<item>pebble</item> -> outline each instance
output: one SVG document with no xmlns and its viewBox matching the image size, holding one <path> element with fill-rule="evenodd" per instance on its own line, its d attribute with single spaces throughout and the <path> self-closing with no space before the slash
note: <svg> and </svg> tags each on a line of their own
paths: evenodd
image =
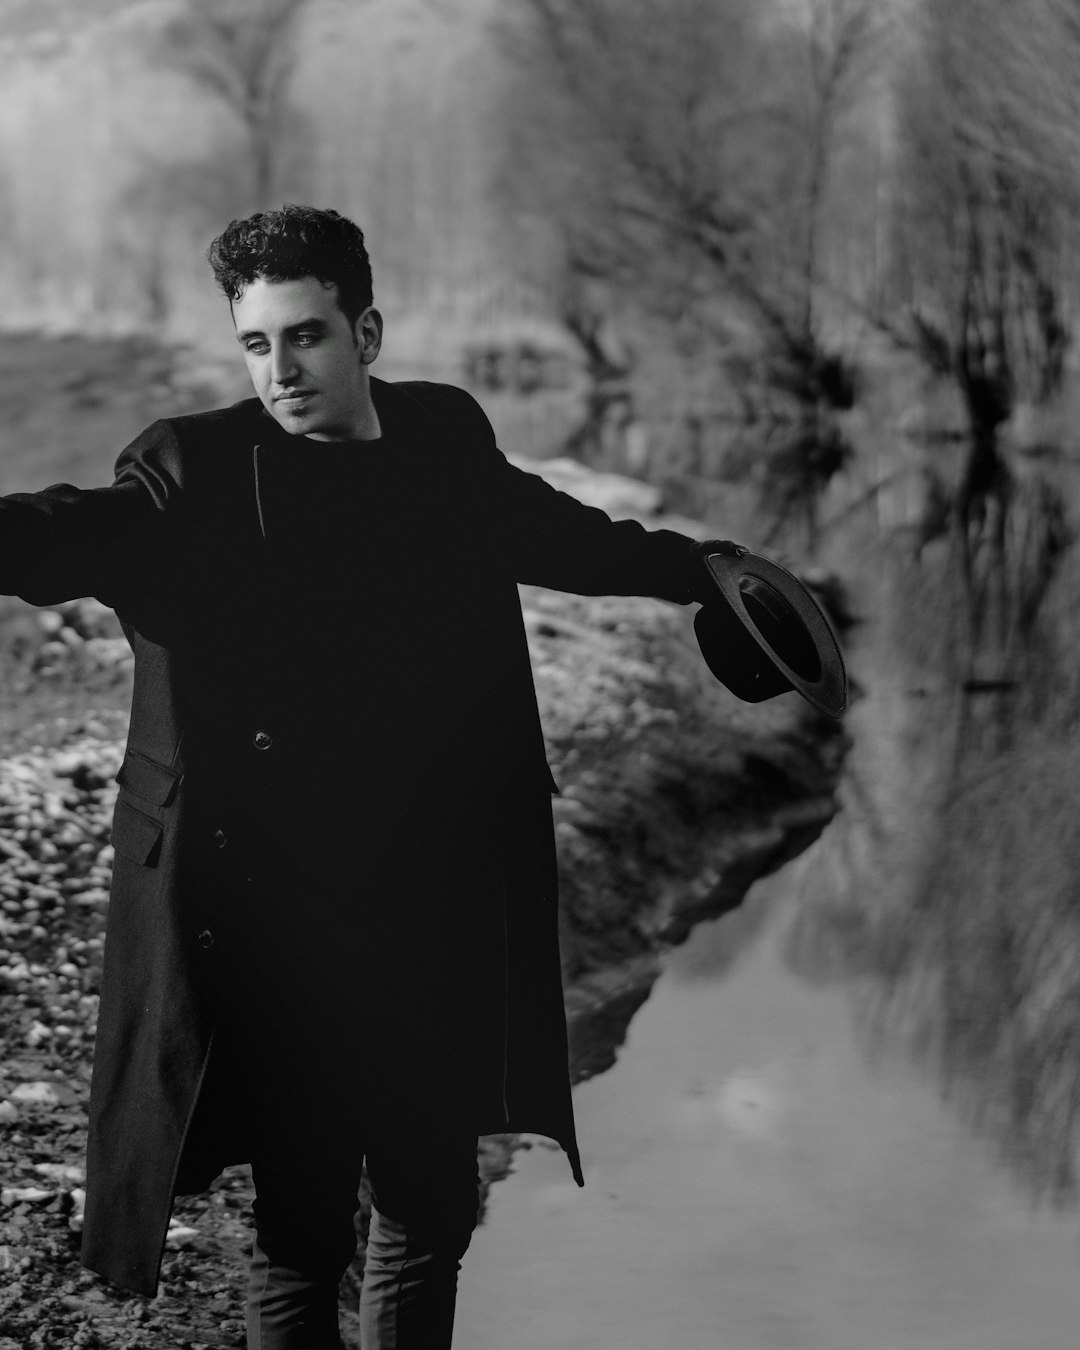
<svg viewBox="0 0 1080 1350">
<path fill-rule="evenodd" d="M 79 1185 L 85 1182 L 86 1177 L 85 1168 L 79 1166 L 53 1163 L 40 1163 L 34 1165 L 34 1171 L 50 1180 L 60 1183 L 68 1183 Z"/>
<path fill-rule="evenodd" d="M 71 1231 L 76 1232 L 82 1231 L 86 1196 L 85 1188 L 78 1186 L 69 1191 L 72 1203 L 72 1211 L 68 1219 L 68 1226 Z"/>
<path fill-rule="evenodd" d="M 46 1105 L 61 1105 L 61 1096 L 54 1084 L 46 1081 L 36 1081 L 18 1084 L 10 1094 L 11 1100 L 27 1104 Z M 34 1022 L 34 1028 L 42 1027 L 40 1023 Z M 48 1034 L 49 1028 L 42 1028 Z"/>
<path fill-rule="evenodd" d="M 169 1227 L 165 1241 L 166 1247 L 172 1250 L 179 1250 L 189 1246 L 200 1235 L 197 1229 L 185 1226 L 178 1225 Z"/>
<path fill-rule="evenodd" d="M 6 1187 L 0 1190 L 0 1205 L 7 1206 L 20 1203 L 39 1203 L 45 1200 L 52 1200 L 55 1196 L 55 1192 L 38 1187 Z"/>
<path fill-rule="evenodd" d="M 9 1125 L 19 1121 L 19 1112 L 14 1103 L 9 1100 L 0 1101 L 0 1125 Z"/>
</svg>

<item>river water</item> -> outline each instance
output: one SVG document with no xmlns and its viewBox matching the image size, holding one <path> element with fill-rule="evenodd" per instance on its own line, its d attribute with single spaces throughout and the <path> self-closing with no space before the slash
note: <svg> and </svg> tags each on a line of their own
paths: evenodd
<svg viewBox="0 0 1080 1350">
<path fill-rule="evenodd" d="M 635 1018 L 614 1067 L 574 1089 L 587 1186 L 576 1188 L 561 1154 L 541 1145 L 518 1155 L 514 1174 L 493 1187 L 488 1210 L 464 1265 L 455 1343 L 462 1350 L 954 1350 L 1074 1350 L 1080 1342 L 1080 1215 L 1036 1209 L 996 1163 L 992 1151 L 957 1122 L 932 1082 L 900 1054 L 869 1054 L 845 986 L 803 979 L 783 959 L 784 935 L 803 890 L 814 850 L 756 886 L 741 911 L 698 927 L 687 943 L 668 954 L 663 974 Z"/>
</svg>

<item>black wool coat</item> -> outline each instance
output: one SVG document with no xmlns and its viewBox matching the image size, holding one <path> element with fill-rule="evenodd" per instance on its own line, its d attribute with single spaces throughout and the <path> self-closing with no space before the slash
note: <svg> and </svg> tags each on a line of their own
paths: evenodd
<svg viewBox="0 0 1080 1350">
<path fill-rule="evenodd" d="M 472 397 L 447 385 L 371 382 L 384 437 L 374 443 L 328 444 L 287 435 L 253 398 L 223 410 L 155 422 L 120 455 L 113 485 L 88 491 L 63 485 L 0 499 L 0 589 L 41 605 L 92 594 L 116 609 L 135 654 L 133 706 L 113 828 L 115 855 L 91 1099 L 83 1260 L 94 1270 L 143 1294 L 155 1291 L 173 1196 L 204 1188 L 225 1164 L 247 1160 L 238 1100 L 214 1090 L 251 1050 L 263 1086 L 288 1094 L 312 1044 L 328 1047 L 327 1070 L 358 1081 L 374 1110 L 456 1112 L 482 1133 L 522 1129 L 558 1139 L 581 1181 L 569 1092 L 557 932 L 556 878 L 547 766 L 516 582 L 590 594 L 645 594 L 687 603 L 692 572 L 689 538 L 610 519 L 507 463 Z"/>
</svg>

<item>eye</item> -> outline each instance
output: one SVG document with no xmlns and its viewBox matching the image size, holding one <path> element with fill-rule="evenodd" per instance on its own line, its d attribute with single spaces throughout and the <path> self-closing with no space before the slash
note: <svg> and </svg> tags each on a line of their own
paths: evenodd
<svg viewBox="0 0 1080 1350">
<path fill-rule="evenodd" d="M 244 350 L 249 353 L 256 354 L 265 354 L 269 349 L 269 345 L 263 340 L 259 339 L 247 341 L 244 345 Z"/>
<path fill-rule="evenodd" d="M 296 342 L 297 345 L 304 347 L 313 345 L 319 341 L 321 335 L 313 331 L 308 332 L 302 332 L 297 335 Z"/>
</svg>

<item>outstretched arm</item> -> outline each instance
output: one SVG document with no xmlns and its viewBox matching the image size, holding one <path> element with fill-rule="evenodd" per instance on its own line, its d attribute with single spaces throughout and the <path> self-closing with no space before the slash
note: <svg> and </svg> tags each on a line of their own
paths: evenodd
<svg viewBox="0 0 1080 1350">
<path fill-rule="evenodd" d="M 180 476 L 175 434 L 167 422 L 156 423 L 145 431 L 119 456 L 114 484 L 98 489 L 80 489 L 64 483 L 33 493 L 18 493 L 0 497 L 0 593 L 17 595 L 35 605 L 55 604 L 90 594 L 114 606 L 139 568 L 141 557 L 159 514 L 180 493 Z"/>
<path fill-rule="evenodd" d="M 635 520 L 613 520 L 601 509 L 588 506 L 549 485 L 542 477 L 513 467 L 498 452 L 502 463 L 493 470 L 504 514 L 500 529 L 518 581 L 583 594 L 618 594 L 649 595 L 684 604 L 694 599 L 693 582 L 698 566 L 693 551 L 695 540 L 672 530 L 646 528 Z"/>
<path fill-rule="evenodd" d="M 501 556 L 509 559 L 517 581 L 583 594 L 649 595 L 684 604 L 698 598 L 701 565 L 694 551 L 694 539 L 667 529 L 648 529 L 635 520 L 614 521 L 606 513 L 552 487 L 541 477 L 511 465 L 496 445 L 493 430 L 479 406 L 467 393 L 458 392 L 471 450 L 481 468 L 476 489 L 486 506 Z"/>
</svg>

